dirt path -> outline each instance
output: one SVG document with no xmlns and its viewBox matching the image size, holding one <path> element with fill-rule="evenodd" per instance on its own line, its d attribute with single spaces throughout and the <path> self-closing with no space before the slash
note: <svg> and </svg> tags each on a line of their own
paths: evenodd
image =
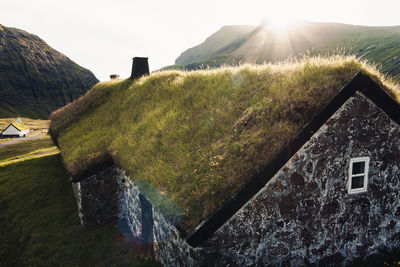
<svg viewBox="0 0 400 267">
<path fill-rule="evenodd" d="M 46 134 L 45 132 L 41 132 L 41 133 L 36 134 L 32 136 L 24 137 L 20 138 L 16 138 L 12 140 L 0 144 L 0 148 L 4 147 L 8 145 L 17 143 L 22 141 L 26 141 L 40 139 L 41 137 L 42 136 Z"/>
</svg>

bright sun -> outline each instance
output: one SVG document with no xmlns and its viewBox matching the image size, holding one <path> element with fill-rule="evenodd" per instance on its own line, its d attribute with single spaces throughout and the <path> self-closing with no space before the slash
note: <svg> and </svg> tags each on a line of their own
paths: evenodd
<svg viewBox="0 0 400 267">
<path fill-rule="evenodd" d="M 292 28 L 295 24 L 295 19 L 288 16 L 284 16 L 280 15 L 278 16 L 269 16 L 262 21 L 262 24 L 266 26 L 271 30 L 277 33 L 282 33 L 287 32 L 289 28 Z"/>
<path fill-rule="evenodd" d="M 293 2 L 286 0 L 280 0 L 278 1 L 267 1 L 263 2 L 260 7 L 264 12 L 264 18 L 262 22 L 266 29 L 275 33 L 280 33 L 284 34 L 290 29 L 294 28 L 299 21 L 299 15 L 304 7 L 300 4 L 295 8 L 293 10 Z"/>
</svg>

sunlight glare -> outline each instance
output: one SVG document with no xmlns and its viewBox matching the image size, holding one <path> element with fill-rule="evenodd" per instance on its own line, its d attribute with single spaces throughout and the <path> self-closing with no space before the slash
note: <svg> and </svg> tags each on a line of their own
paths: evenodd
<svg viewBox="0 0 400 267">
<path fill-rule="evenodd" d="M 286 17 L 281 17 L 283 16 L 276 18 L 275 17 L 272 21 L 271 19 L 271 28 L 276 31 L 278 32 L 287 31 L 293 23 L 293 19 Z"/>
<path fill-rule="evenodd" d="M 277 16 L 271 17 L 273 16 L 268 16 L 267 18 L 263 19 L 262 24 L 265 28 L 274 33 L 285 33 L 295 26 L 295 24 L 296 20 L 294 18 L 282 16 Z"/>
<path fill-rule="evenodd" d="M 264 18 L 262 22 L 261 22 L 264 27 L 269 30 L 275 33 L 285 33 L 296 24 L 295 21 L 299 19 L 298 16 L 299 9 L 287 8 L 293 6 L 293 3 L 289 2 L 286 0 L 282 0 L 280 1 L 270 1 L 260 2 L 260 9 L 264 10 Z"/>
</svg>

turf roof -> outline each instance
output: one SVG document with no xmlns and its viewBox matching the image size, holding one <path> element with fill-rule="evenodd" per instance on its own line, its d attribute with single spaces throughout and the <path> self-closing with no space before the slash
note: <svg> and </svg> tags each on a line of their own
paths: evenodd
<svg viewBox="0 0 400 267">
<path fill-rule="evenodd" d="M 61 149 L 65 165 L 72 175 L 77 175 L 111 155 L 116 163 L 127 171 L 155 205 L 171 216 L 182 216 L 180 225 L 189 232 L 226 199 L 239 189 L 257 172 L 274 158 L 296 135 L 338 92 L 360 70 L 367 72 L 379 83 L 383 83 L 391 94 L 399 100 L 399 90 L 371 67 L 352 58 L 332 57 L 328 58 L 312 58 L 297 62 L 272 65 L 246 66 L 189 72 L 172 71 L 160 72 L 135 81 L 125 80 L 98 84 L 78 101 L 55 112 L 51 117 L 51 132 Z"/>
<path fill-rule="evenodd" d="M 10 124 L 5 128 L 1 130 L 3 131 L 5 130 L 12 125 L 18 129 L 18 130 L 22 131 L 23 130 L 28 129 L 30 128 L 26 126 L 22 123 L 15 122 Z"/>
<path fill-rule="evenodd" d="M 30 128 L 23 123 L 15 122 L 13 123 L 12 124 L 20 130 L 23 130 L 28 129 Z"/>
</svg>

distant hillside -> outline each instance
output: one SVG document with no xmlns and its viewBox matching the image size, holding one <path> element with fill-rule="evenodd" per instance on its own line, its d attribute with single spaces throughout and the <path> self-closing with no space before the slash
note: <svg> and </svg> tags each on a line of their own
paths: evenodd
<svg viewBox="0 0 400 267">
<path fill-rule="evenodd" d="M 201 44 L 185 51 L 176 60 L 176 66 L 181 68 L 196 69 L 205 65 L 212 66 L 244 62 L 256 63 L 271 62 L 284 60 L 291 56 L 296 56 L 308 53 L 312 55 L 331 53 L 341 48 L 348 54 L 353 54 L 360 58 L 364 58 L 381 65 L 384 72 L 396 77 L 400 72 L 400 26 L 392 27 L 372 27 L 330 23 L 323 23 L 299 21 L 289 28 L 286 34 L 275 30 L 268 22 L 258 26 L 225 26 L 208 38 Z"/>
<path fill-rule="evenodd" d="M 258 27 L 254 26 L 244 26 L 239 25 L 235 26 L 225 26 L 215 33 L 209 37 L 201 44 L 187 50 L 183 53 L 176 59 L 175 63 L 180 65 L 184 65 L 196 62 L 200 62 L 206 59 L 219 56 L 222 54 L 224 54 L 231 44 L 238 42 L 237 41 L 244 40 Z"/>
<path fill-rule="evenodd" d="M 62 54 L 47 45 L 43 40 L 36 36 L 19 29 L 11 28 L 0 25 L 0 117 L 14 117 L 17 113 L 21 116 L 35 118 L 47 118 L 52 111 L 60 107 L 82 95 L 95 84 L 98 82 L 95 76 L 88 70 L 78 65 Z"/>
</svg>

